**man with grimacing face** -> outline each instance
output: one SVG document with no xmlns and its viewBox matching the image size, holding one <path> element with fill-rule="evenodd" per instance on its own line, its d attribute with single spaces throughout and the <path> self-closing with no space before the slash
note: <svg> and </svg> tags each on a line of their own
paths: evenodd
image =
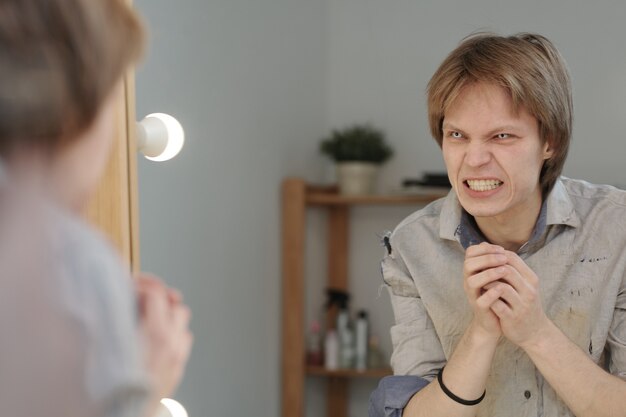
<svg viewBox="0 0 626 417">
<path fill-rule="evenodd" d="M 370 398 L 370 416 L 436 417 L 495 416 L 624 416 L 626 405 L 626 192 L 609 186 L 595 185 L 561 176 L 571 137 L 572 113 L 571 85 L 565 62 L 553 44 L 542 35 L 526 33 L 505 37 L 487 33 L 469 35 L 443 62 L 428 84 L 428 108 L 431 133 L 441 148 L 452 189 L 449 195 L 408 216 L 389 237 L 390 246 L 381 266 L 390 293 L 395 319 L 391 332 L 394 349 L 391 361 L 395 376 L 384 378 Z"/>
</svg>

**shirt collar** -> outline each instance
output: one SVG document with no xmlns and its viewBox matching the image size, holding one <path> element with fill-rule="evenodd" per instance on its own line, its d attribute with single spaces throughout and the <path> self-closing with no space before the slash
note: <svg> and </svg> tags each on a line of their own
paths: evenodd
<svg viewBox="0 0 626 417">
<path fill-rule="evenodd" d="M 560 224 L 576 228 L 580 225 L 580 221 L 570 197 L 561 179 L 558 179 L 555 184 L 547 199 L 548 210 L 547 211 L 547 225 L 555 225 Z"/>
<path fill-rule="evenodd" d="M 456 240 L 457 230 L 460 228 L 462 215 L 464 211 L 459 202 L 455 191 L 452 188 L 444 199 L 440 214 L 440 219 L 439 234 L 442 239 L 452 240 Z"/>
<path fill-rule="evenodd" d="M 461 206 L 453 188 L 445 198 L 440 214 L 440 237 L 449 240 L 458 240 L 465 250 L 468 247 L 485 241 L 484 237 L 478 228 L 473 218 Z M 528 244 L 539 241 L 545 235 L 548 225 L 564 225 L 576 228 L 581 224 L 572 202 L 562 182 L 559 178 L 548 196 L 543 202 L 539 216 Z"/>
</svg>

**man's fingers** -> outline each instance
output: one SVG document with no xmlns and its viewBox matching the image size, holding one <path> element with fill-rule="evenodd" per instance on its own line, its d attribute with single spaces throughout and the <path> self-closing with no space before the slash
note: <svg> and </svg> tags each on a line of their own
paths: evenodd
<svg viewBox="0 0 626 417">
<path fill-rule="evenodd" d="M 478 298 L 476 303 L 480 308 L 485 309 L 489 308 L 500 318 L 510 315 L 515 308 L 515 306 L 519 306 L 521 302 L 519 294 L 508 284 L 501 282 L 493 282 L 485 286 L 485 292 Z"/>
<path fill-rule="evenodd" d="M 154 318 L 162 320 L 166 319 L 169 313 L 170 308 L 170 304 L 167 297 L 167 293 L 164 288 L 146 288 L 138 290 L 143 315 L 154 319 Z"/>
<path fill-rule="evenodd" d="M 498 299 L 492 304 L 490 308 L 495 315 L 499 317 L 497 318 L 503 319 L 511 315 L 511 309 L 509 305 L 500 299 Z"/>
<path fill-rule="evenodd" d="M 173 305 L 182 303 L 183 296 L 182 298 L 182 293 L 178 290 L 174 288 L 169 288 L 167 290 L 168 298 L 169 302 Z"/>
<path fill-rule="evenodd" d="M 503 253 L 506 251 L 501 246 L 497 245 L 490 244 L 486 242 L 482 242 L 481 244 L 468 247 L 466 251 L 466 258 L 470 257 L 474 257 L 491 253 Z"/>
<path fill-rule="evenodd" d="M 507 263 L 513 267 L 525 280 L 532 285 L 538 285 L 538 278 L 529 266 L 515 253 L 510 251 L 506 251 L 505 255 L 507 258 Z"/>
<path fill-rule="evenodd" d="M 135 274 L 134 277 L 136 281 L 141 283 L 144 284 L 157 284 L 161 283 L 162 285 L 162 280 L 156 275 L 152 273 L 142 271 Z"/>
<path fill-rule="evenodd" d="M 463 265 L 464 271 L 464 276 L 469 277 L 477 274 L 483 271 L 491 268 L 495 268 L 500 266 L 505 265 L 508 260 L 505 254 L 487 254 L 476 257 L 470 258 L 466 258 Z"/>
<path fill-rule="evenodd" d="M 499 299 L 502 294 L 502 290 L 500 286 L 495 286 L 489 289 L 483 293 L 480 297 L 478 297 L 476 301 L 476 305 L 481 309 L 485 310 L 490 308 L 493 303 Z"/>
<path fill-rule="evenodd" d="M 187 329 L 189 325 L 191 318 L 191 310 L 185 305 L 180 305 L 173 309 L 172 315 L 172 319 L 175 326 L 180 329 Z"/>
<path fill-rule="evenodd" d="M 160 278 L 154 275 L 145 273 L 140 273 L 134 276 L 134 284 L 135 288 L 138 293 L 143 293 L 147 291 L 154 290 L 163 290 L 167 288 Z"/>
<path fill-rule="evenodd" d="M 494 268 L 490 268 L 471 276 L 467 280 L 468 287 L 474 290 L 489 289 L 487 286 L 489 284 L 502 279 L 506 276 L 507 272 L 506 266 L 499 266 Z"/>
<path fill-rule="evenodd" d="M 140 298 L 143 297 L 146 292 L 155 291 L 161 291 L 165 292 L 168 302 L 173 306 L 181 303 L 183 298 L 181 292 L 177 289 L 168 287 L 160 278 L 153 274 L 141 272 L 135 276 L 135 288 Z"/>
</svg>

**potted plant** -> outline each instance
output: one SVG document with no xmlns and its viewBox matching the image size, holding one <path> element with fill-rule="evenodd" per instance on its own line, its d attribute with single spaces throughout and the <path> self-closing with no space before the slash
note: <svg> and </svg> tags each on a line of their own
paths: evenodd
<svg viewBox="0 0 626 417">
<path fill-rule="evenodd" d="M 340 192 L 349 195 L 358 195 L 369 194 L 373 192 L 373 187 L 379 167 L 392 156 L 393 150 L 387 143 L 383 132 L 369 124 L 357 124 L 340 130 L 333 130 L 329 137 L 322 139 L 320 146 L 320 151 L 335 161 L 337 169 L 337 176 Z"/>
</svg>

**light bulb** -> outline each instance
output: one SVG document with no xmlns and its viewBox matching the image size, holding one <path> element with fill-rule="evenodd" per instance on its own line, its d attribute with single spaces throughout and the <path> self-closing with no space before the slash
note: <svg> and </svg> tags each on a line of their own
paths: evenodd
<svg viewBox="0 0 626 417">
<path fill-rule="evenodd" d="M 184 144 L 184 130 L 178 121 L 172 116 L 162 113 L 154 113 L 146 116 L 141 122 L 137 123 L 137 140 L 138 150 L 148 159 L 154 161 L 165 161 L 171 159 L 179 153 Z"/>
<path fill-rule="evenodd" d="M 189 417 L 184 407 L 178 402 L 172 399 L 167 398 L 163 398 L 160 402 L 170 414 L 166 417 Z"/>
</svg>

